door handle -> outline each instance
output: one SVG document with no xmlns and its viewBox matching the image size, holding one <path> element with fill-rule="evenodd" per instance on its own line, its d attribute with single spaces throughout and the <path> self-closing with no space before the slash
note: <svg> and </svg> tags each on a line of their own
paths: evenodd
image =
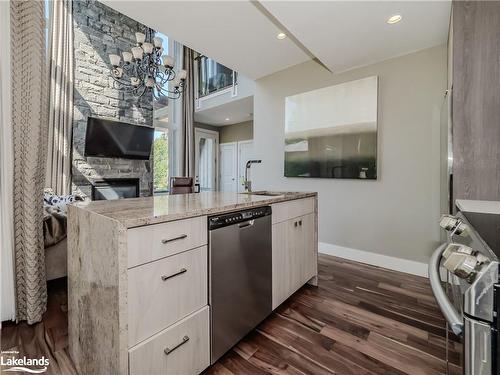
<svg viewBox="0 0 500 375">
<path fill-rule="evenodd" d="M 174 277 L 178 276 L 187 272 L 187 269 L 185 268 L 181 268 L 179 271 L 173 274 L 166 276 L 168 275 L 161 276 L 162 281 L 165 281 Z"/>
<path fill-rule="evenodd" d="M 461 336 L 463 331 L 463 319 L 448 298 L 442 286 L 439 271 L 442 255 L 448 244 L 445 243 L 438 247 L 431 256 L 428 269 L 430 285 L 437 303 L 440 309 L 453 331 L 457 336 Z"/>
<path fill-rule="evenodd" d="M 253 226 L 254 224 L 254 220 L 249 220 L 249 221 L 242 223 L 241 223 L 238 225 L 240 229 L 242 229 Z"/>
<path fill-rule="evenodd" d="M 161 241 L 164 245 L 165 244 L 179 240 L 187 238 L 187 234 L 181 234 L 183 235 L 169 239 L 164 239 Z"/>
<path fill-rule="evenodd" d="M 165 354 L 168 355 L 170 354 L 177 349 L 188 342 L 190 340 L 189 336 L 185 335 L 180 343 L 176 345 L 172 348 L 165 348 L 164 351 Z"/>
</svg>

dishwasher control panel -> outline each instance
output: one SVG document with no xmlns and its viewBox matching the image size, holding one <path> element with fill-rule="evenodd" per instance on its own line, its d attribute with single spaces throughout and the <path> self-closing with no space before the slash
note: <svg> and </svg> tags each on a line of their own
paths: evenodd
<svg viewBox="0 0 500 375">
<path fill-rule="evenodd" d="M 208 224 L 209 230 L 211 230 L 223 227 L 230 225 L 236 224 L 261 217 L 271 215 L 272 211 L 270 206 L 265 206 L 257 208 L 225 214 L 213 216 L 209 217 Z"/>
</svg>

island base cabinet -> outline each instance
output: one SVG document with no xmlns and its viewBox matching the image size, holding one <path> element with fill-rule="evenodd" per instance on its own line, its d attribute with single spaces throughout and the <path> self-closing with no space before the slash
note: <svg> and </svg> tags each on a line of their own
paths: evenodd
<svg viewBox="0 0 500 375">
<path fill-rule="evenodd" d="M 184 375 L 199 374 L 210 365 L 209 338 L 209 307 L 207 306 L 136 346 L 129 350 L 129 375 L 142 375 L 147 374 L 154 375 L 158 374 L 179 375 Z"/>
<path fill-rule="evenodd" d="M 317 275 L 317 196 L 313 193 L 288 193 L 274 197 L 242 196 L 232 194 L 209 192 L 200 203 L 199 194 L 188 194 L 182 199 L 144 198 L 132 204 L 125 200 L 93 202 L 68 206 L 68 341 L 69 351 L 78 373 L 84 375 L 183 375 L 202 374 L 210 365 L 211 336 L 209 296 L 210 287 L 207 216 L 251 208 L 272 205 L 272 305 L 274 309 L 302 286 Z"/>
<path fill-rule="evenodd" d="M 274 224 L 272 230 L 272 248 L 273 254 L 272 258 L 273 278 L 273 310 L 277 307 L 309 280 L 317 274 L 317 258 L 315 240 L 315 214 L 312 213 Z"/>
</svg>

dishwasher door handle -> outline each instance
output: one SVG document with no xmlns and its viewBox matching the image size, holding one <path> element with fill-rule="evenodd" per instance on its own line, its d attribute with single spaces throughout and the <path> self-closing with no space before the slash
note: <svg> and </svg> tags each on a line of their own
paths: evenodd
<svg viewBox="0 0 500 375">
<path fill-rule="evenodd" d="M 254 220 L 251 220 L 238 224 L 239 228 L 242 229 L 250 227 L 254 225 Z"/>
<path fill-rule="evenodd" d="M 430 259 L 428 271 L 432 291 L 440 309 L 450 326 L 452 330 L 457 336 L 461 336 L 463 331 L 463 319 L 450 301 L 442 286 L 440 275 L 440 264 L 442 255 L 448 244 L 444 243 L 435 250 Z"/>
</svg>

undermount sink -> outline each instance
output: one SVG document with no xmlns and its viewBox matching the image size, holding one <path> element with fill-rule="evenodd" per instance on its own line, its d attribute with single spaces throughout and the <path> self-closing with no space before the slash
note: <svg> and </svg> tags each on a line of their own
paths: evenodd
<svg viewBox="0 0 500 375">
<path fill-rule="evenodd" d="M 261 191 L 256 191 L 254 192 L 245 192 L 241 194 L 245 194 L 252 195 L 269 196 L 282 196 L 286 194 L 284 193 L 279 192 Z"/>
</svg>

